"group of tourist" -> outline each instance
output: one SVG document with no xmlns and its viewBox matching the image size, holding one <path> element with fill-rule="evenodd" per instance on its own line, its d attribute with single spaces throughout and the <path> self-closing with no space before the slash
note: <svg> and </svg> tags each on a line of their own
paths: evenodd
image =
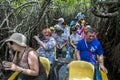
<svg viewBox="0 0 120 80">
<path fill-rule="evenodd" d="M 23 79 L 30 80 L 47 80 L 46 74 L 42 64 L 39 59 L 40 56 L 45 57 L 49 59 L 51 65 L 54 64 L 55 59 L 58 58 L 65 58 L 66 56 L 66 50 L 70 47 L 69 52 L 72 58 L 76 60 L 81 60 L 89 62 L 94 65 L 95 65 L 96 61 L 100 62 L 99 63 L 100 69 L 101 69 L 107 73 L 108 72 L 104 65 L 104 59 L 103 54 L 104 52 L 101 44 L 96 37 L 95 31 L 94 30 L 90 25 L 86 24 L 85 19 L 85 17 L 83 13 L 78 13 L 76 17 L 70 23 L 70 27 L 66 24 L 64 18 L 60 18 L 55 21 L 59 22 L 53 26 L 55 27 L 49 27 L 42 29 L 41 33 L 42 35 L 42 37 L 41 37 L 37 35 L 33 36 L 34 38 L 37 42 L 39 46 L 38 53 L 32 48 L 28 47 L 26 43 L 27 39 L 26 38 L 23 34 L 19 33 L 14 33 L 5 41 L 7 44 L 10 50 L 15 51 L 15 55 L 13 61 L 11 62 L 7 61 L 3 61 L 3 65 L 5 69 L 5 70 L 9 70 L 16 71 L 20 72 L 20 75 L 19 75 L 17 80 L 25 80 Z M 68 45 L 69 43 L 69 47 Z"/>
</svg>

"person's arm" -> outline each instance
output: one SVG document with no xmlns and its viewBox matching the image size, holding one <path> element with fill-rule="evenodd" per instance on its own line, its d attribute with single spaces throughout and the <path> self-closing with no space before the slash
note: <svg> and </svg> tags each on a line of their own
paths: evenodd
<svg viewBox="0 0 120 80">
<path fill-rule="evenodd" d="M 38 36 L 34 36 L 34 37 L 40 46 L 41 45 L 46 51 L 47 49 L 45 42 L 44 44 L 43 41 L 40 40 Z"/>
<path fill-rule="evenodd" d="M 28 56 L 28 62 L 30 69 L 26 69 L 15 64 L 13 62 L 3 61 L 3 65 L 5 69 L 5 70 L 9 70 L 16 71 L 20 72 L 26 75 L 33 76 L 37 76 L 39 73 L 39 69 L 38 58 L 37 54 L 34 54 L 37 52 L 33 51 L 30 51 L 29 55 Z"/>
<path fill-rule="evenodd" d="M 56 47 L 59 48 L 60 48 L 59 45 L 58 41 L 56 39 Z"/>
<path fill-rule="evenodd" d="M 75 51 L 76 49 L 75 55 L 77 60 L 80 60 L 80 52 L 81 48 L 80 50 L 81 46 L 81 42 L 79 40 L 77 44 Z"/>
<path fill-rule="evenodd" d="M 18 53 L 17 55 L 17 51 L 15 54 L 12 62 L 15 63 L 16 63 Z"/>
<path fill-rule="evenodd" d="M 76 49 L 75 56 L 77 60 L 80 60 L 80 52 L 77 50 Z"/>
<path fill-rule="evenodd" d="M 96 58 L 98 59 L 99 67 L 104 71 L 107 73 L 108 73 L 108 72 L 104 65 L 104 59 L 103 55 L 100 55 Z"/>
<path fill-rule="evenodd" d="M 29 55 L 28 56 L 28 62 L 30 69 L 25 69 L 21 72 L 24 74 L 26 74 L 32 76 L 37 76 L 39 73 L 39 60 L 38 62 L 39 59 L 35 51 L 30 51 Z"/>
<path fill-rule="evenodd" d="M 68 40 L 67 40 L 62 44 L 61 48 L 62 48 L 68 44 Z"/>
<path fill-rule="evenodd" d="M 98 56 L 98 62 L 102 64 L 103 66 L 104 62 L 103 55 L 99 55 L 101 56 Z"/>
<path fill-rule="evenodd" d="M 70 38 L 70 43 L 72 46 L 72 47 L 76 49 L 76 44 L 75 46 L 71 39 Z"/>
<path fill-rule="evenodd" d="M 101 43 L 99 41 L 98 45 L 97 54 L 98 54 L 97 59 L 98 60 L 100 69 L 101 69 L 105 72 L 108 73 L 108 72 L 104 65 L 104 58 L 103 53 L 104 53 Z"/>
<path fill-rule="evenodd" d="M 25 69 L 21 67 L 18 66 L 17 69 L 17 71 L 21 72 L 26 75 L 33 76 L 37 76 L 39 73 L 39 65 L 38 60 L 39 60 L 37 55 L 35 51 L 31 51 L 27 54 L 29 54 L 28 57 L 28 64 L 30 68 L 31 69 Z"/>
</svg>

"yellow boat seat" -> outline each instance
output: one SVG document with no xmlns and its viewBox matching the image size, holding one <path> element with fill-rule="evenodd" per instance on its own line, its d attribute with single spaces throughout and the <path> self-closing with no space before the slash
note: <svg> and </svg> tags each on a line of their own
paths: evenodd
<svg viewBox="0 0 120 80">
<path fill-rule="evenodd" d="M 15 71 L 17 72 L 15 72 L 7 79 L 10 80 L 15 80 L 15 79 L 19 73 L 20 72 Z"/>
<path fill-rule="evenodd" d="M 56 47 L 54 47 L 54 54 L 56 60 Z"/>
<path fill-rule="evenodd" d="M 93 80 L 94 72 L 94 66 L 88 62 L 82 61 L 73 61 L 68 65 L 69 73 L 69 80 Z M 102 76 L 102 80 L 108 80 L 108 79 L 107 75 L 104 71 L 100 70 Z"/>
<path fill-rule="evenodd" d="M 106 74 L 106 73 L 101 70 L 100 71 L 102 76 L 102 80 L 108 80 L 108 78 Z"/>
<path fill-rule="evenodd" d="M 49 60 L 45 57 L 40 57 L 40 60 L 43 65 L 44 69 L 45 68 L 47 76 L 48 77 L 50 70 L 50 64 Z"/>
<path fill-rule="evenodd" d="M 88 62 L 82 61 L 72 61 L 68 66 L 69 71 L 69 75 L 68 79 L 71 80 L 93 80 L 94 72 L 94 66 Z"/>
<path fill-rule="evenodd" d="M 43 65 L 44 69 L 45 68 L 47 76 L 48 77 L 50 69 L 50 63 L 48 59 L 44 57 L 40 57 L 40 60 Z M 15 80 L 15 79 L 19 73 L 19 71 L 18 73 L 17 71 L 13 73 L 8 79 L 9 80 Z"/>
<path fill-rule="evenodd" d="M 45 57 L 40 57 L 40 60 L 43 65 L 44 69 L 45 68 L 47 76 L 49 75 L 50 68 L 50 64 L 49 60 Z M 38 53 L 39 52 L 39 48 L 35 51 Z"/>
</svg>

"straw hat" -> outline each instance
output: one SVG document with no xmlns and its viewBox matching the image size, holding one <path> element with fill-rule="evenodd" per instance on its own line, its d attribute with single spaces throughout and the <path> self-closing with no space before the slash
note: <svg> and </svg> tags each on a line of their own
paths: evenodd
<svg viewBox="0 0 120 80">
<path fill-rule="evenodd" d="M 9 37 L 10 38 L 5 41 L 6 42 L 12 41 L 21 46 L 26 47 L 27 46 L 26 43 L 27 39 L 26 38 L 23 34 L 19 33 L 14 33 Z"/>
</svg>

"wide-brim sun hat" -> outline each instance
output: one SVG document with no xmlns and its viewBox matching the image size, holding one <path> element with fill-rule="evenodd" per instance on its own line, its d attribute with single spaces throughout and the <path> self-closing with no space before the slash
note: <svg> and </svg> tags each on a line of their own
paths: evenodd
<svg viewBox="0 0 120 80">
<path fill-rule="evenodd" d="M 19 33 L 14 33 L 4 42 L 7 42 L 12 41 L 21 46 L 26 47 L 27 45 L 26 46 L 27 39 L 23 34 Z"/>
<path fill-rule="evenodd" d="M 60 27 L 59 26 L 56 30 L 57 32 L 61 32 L 64 33 L 64 30 Z"/>
</svg>

